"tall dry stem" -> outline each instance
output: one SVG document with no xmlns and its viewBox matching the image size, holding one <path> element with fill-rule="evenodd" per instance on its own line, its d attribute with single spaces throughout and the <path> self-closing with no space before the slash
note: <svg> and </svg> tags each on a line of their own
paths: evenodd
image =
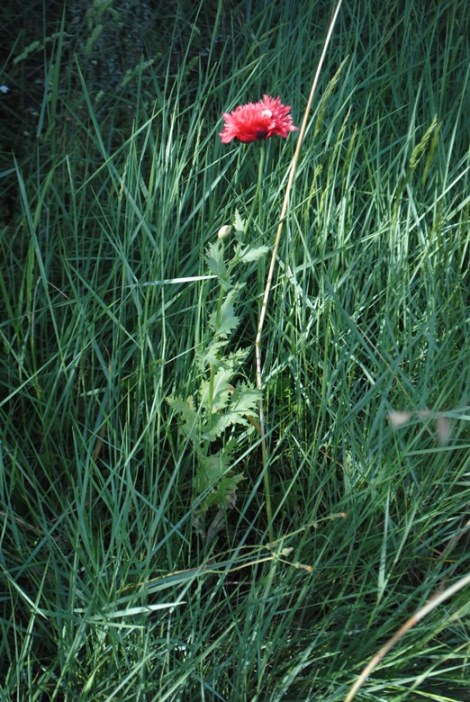
<svg viewBox="0 0 470 702">
<path fill-rule="evenodd" d="M 255 341 L 256 367 L 256 382 L 258 390 L 260 390 L 259 413 L 262 454 L 264 487 L 266 504 L 266 512 L 270 541 L 274 538 L 272 523 L 272 511 L 268 462 L 268 457 L 262 393 L 262 374 L 261 343 L 268 303 L 273 280 L 276 262 L 284 224 L 288 209 L 290 193 L 292 189 L 297 168 L 300 153 L 314 97 L 325 58 L 342 2 L 338 1 L 328 28 L 327 34 L 312 84 L 306 108 L 303 117 L 295 151 L 289 167 L 289 174 L 276 233 L 264 292 Z"/>
</svg>

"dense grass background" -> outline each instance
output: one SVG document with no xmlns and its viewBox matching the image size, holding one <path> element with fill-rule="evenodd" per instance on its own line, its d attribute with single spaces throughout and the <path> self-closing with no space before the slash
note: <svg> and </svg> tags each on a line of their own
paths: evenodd
<svg viewBox="0 0 470 702">
<path fill-rule="evenodd" d="M 0 380 L 0 700 L 161 700 L 342 700 L 369 659 L 431 595 L 469 573 L 468 510 L 470 499 L 468 268 L 469 228 L 469 19 L 465 0 L 383 2 L 356 0 L 342 6 L 300 158 L 263 339 L 264 379 L 276 543 L 268 547 L 260 446 L 256 436 L 234 462 L 246 474 L 224 529 L 209 546 L 196 533 L 191 522 L 200 497 L 191 488 L 195 465 L 164 397 L 195 392 L 199 383 L 195 353 L 217 293 L 211 281 L 163 284 L 158 281 L 208 273 L 203 254 L 221 226 L 234 220 L 235 211 L 250 219 L 251 240 L 272 244 L 297 134 L 260 145 L 220 144 L 221 113 L 265 93 L 282 97 L 299 125 L 332 10 L 329 2 L 221 2 L 149 4 L 146 24 L 131 26 L 126 3 L 111 2 L 101 14 L 71 17 L 51 2 L 41 21 L 42 5 L 2 10 L 2 33 L 11 37 L 0 80 L 12 89 L 2 96 Z M 356 697 L 362 701 L 469 701 L 468 589 L 463 589 L 414 627 L 378 666 Z M 232 346 L 253 346 L 264 278 L 263 263 L 246 271 L 238 334 Z M 147 50 L 142 62 L 127 67 L 115 25 L 121 17 Z M 409 422 L 394 430 L 388 421 L 391 411 L 413 412 Z M 261 146 L 266 148 L 261 192 L 257 188 Z M 254 381 L 253 353 L 243 372 Z"/>
</svg>

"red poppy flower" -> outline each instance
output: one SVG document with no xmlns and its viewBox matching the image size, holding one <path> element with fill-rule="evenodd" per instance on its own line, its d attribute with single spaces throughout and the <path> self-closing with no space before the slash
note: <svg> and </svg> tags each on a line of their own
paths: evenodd
<svg viewBox="0 0 470 702">
<path fill-rule="evenodd" d="M 249 103 L 240 106 L 230 113 L 223 113 L 224 128 L 220 135 L 222 143 L 227 144 L 235 138 L 242 142 L 246 143 L 269 138 L 275 135 L 286 138 L 289 132 L 297 130 L 293 123 L 290 113 L 291 107 L 282 105 L 280 98 L 274 98 L 264 95 L 262 100 L 255 103 Z"/>
</svg>

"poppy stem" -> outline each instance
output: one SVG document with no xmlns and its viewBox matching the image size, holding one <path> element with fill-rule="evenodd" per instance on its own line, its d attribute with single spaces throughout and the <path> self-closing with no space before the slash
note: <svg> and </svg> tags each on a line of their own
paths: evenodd
<svg viewBox="0 0 470 702">
<path fill-rule="evenodd" d="M 264 180 L 265 158 L 265 143 L 261 141 L 260 146 L 258 169 L 258 173 L 256 189 L 253 200 L 245 225 L 247 231 L 255 214 L 257 211 L 259 229 L 261 229 L 262 203 L 262 185 Z"/>
<path fill-rule="evenodd" d="M 211 409 L 213 405 L 214 395 L 214 385 L 216 370 L 216 365 L 212 362 L 210 363 L 209 382 L 209 405 Z M 219 327 L 220 323 L 221 310 L 223 302 L 224 296 L 224 290 L 219 280 L 219 293 L 216 310 L 215 323 L 215 327 L 216 331 Z M 222 254 L 224 250 L 223 242 L 221 242 Z"/>
<path fill-rule="evenodd" d="M 265 149 L 265 145 L 262 141 L 260 151 L 260 155 L 258 169 L 258 177 L 256 193 L 255 198 L 258 208 L 258 218 L 261 226 L 262 202 L 262 185 L 264 178 Z"/>
</svg>

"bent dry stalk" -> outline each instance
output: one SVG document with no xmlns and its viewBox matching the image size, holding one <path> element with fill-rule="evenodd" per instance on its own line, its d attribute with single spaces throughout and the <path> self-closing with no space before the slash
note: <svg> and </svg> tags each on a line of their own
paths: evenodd
<svg viewBox="0 0 470 702">
<path fill-rule="evenodd" d="M 289 176 L 279 218 L 279 222 L 275 237 L 263 298 L 255 342 L 256 366 L 256 385 L 260 392 L 259 409 L 259 418 L 261 437 L 264 485 L 269 534 L 270 540 L 274 538 L 272 519 L 272 513 L 269 472 L 264 409 L 262 395 L 262 370 L 261 347 L 263 329 L 274 275 L 275 266 L 284 224 L 288 209 L 290 195 L 293 185 L 301 148 L 307 125 L 309 115 L 325 58 L 342 2 L 339 0 L 330 23 L 325 41 L 311 88 L 310 94 L 304 114 L 295 151 L 289 169 Z"/>
</svg>

